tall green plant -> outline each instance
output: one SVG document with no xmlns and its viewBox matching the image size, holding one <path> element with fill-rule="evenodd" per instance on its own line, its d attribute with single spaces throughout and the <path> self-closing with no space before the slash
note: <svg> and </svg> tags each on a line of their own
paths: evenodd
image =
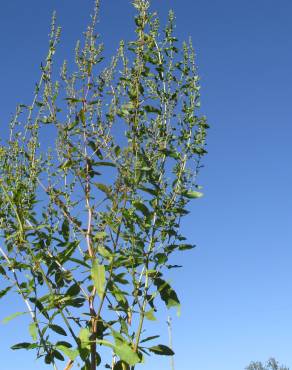
<svg viewBox="0 0 292 370">
<path fill-rule="evenodd" d="M 10 127 L 10 138 L 0 149 L 0 191 L 1 259 L 0 272 L 7 285 L 0 293 L 1 298 L 11 290 L 20 294 L 31 317 L 29 328 L 32 341 L 15 344 L 12 349 L 34 349 L 39 357 L 56 369 L 58 361 L 67 361 L 66 370 L 80 363 L 83 369 L 95 369 L 101 364 L 101 355 L 106 355 L 105 347 L 112 352 L 112 361 L 107 360 L 107 367 L 113 369 L 133 369 L 144 360 L 145 354 L 173 355 L 173 351 L 163 344 L 149 345 L 158 335 L 144 336 L 145 320 L 154 320 L 160 298 L 168 308 L 180 306 L 178 295 L 164 276 L 165 270 L 177 267 L 169 261 L 173 253 L 193 248 L 180 233 L 181 218 L 189 213 L 186 209 L 190 199 L 202 197 L 196 180 L 201 159 L 205 153 L 206 119 L 196 114 L 199 107 L 199 88 L 192 43 L 184 43 L 179 49 L 174 34 L 174 13 L 170 11 L 167 25 L 161 31 L 157 15 L 151 11 L 147 0 L 136 0 L 132 3 L 136 10 L 135 22 L 136 40 L 126 43 L 121 40 L 117 53 L 106 67 L 103 55 L 103 45 L 94 32 L 100 3 L 97 0 L 91 23 L 86 32 L 83 44 L 77 43 L 75 54 L 75 71 L 71 72 L 64 61 L 59 82 L 53 78 L 53 59 L 60 36 L 60 31 L 53 18 L 48 55 L 31 106 L 20 105 Z"/>
</svg>

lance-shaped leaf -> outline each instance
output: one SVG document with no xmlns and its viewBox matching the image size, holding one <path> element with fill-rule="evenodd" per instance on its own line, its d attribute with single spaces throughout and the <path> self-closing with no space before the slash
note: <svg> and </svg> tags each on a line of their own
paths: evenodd
<svg viewBox="0 0 292 370">
<path fill-rule="evenodd" d="M 55 332 L 61 335 L 66 336 L 67 336 L 67 334 L 65 330 L 61 327 L 59 325 L 51 324 L 48 326 Z"/>
<path fill-rule="evenodd" d="M 155 346 L 149 348 L 150 351 L 158 355 L 173 356 L 174 354 L 173 350 L 168 347 L 169 346 L 161 345 L 162 344 Z"/>
<path fill-rule="evenodd" d="M 160 337 L 159 335 L 153 335 L 155 336 L 150 336 L 140 341 L 140 343 L 142 343 L 153 340 L 154 339 L 156 339 Z"/>
<path fill-rule="evenodd" d="M 0 298 L 4 297 L 12 287 L 10 286 L 0 291 Z"/>
<path fill-rule="evenodd" d="M 29 328 L 29 332 L 34 342 L 35 341 L 37 340 L 37 326 L 35 322 L 31 322 L 33 323 L 30 323 Z"/>
<path fill-rule="evenodd" d="M 68 241 L 69 240 L 69 236 L 70 228 L 69 223 L 67 219 L 68 218 L 65 218 L 62 224 L 61 230 L 62 236 L 63 236 L 65 241 Z"/>
<path fill-rule="evenodd" d="M 115 164 L 111 162 L 102 161 L 100 162 L 95 162 L 94 165 L 97 166 L 103 166 L 116 167 L 116 166 Z"/>
<path fill-rule="evenodd" d="M 196 191 L 185 191 L 187 192 L 183 192 L 182 195 L 187 198 L 192 199 L 201 198 L 203 195 L 203 193 Z"/>
<path fill-rule="evenodd" d="M 111 189 L 107 186 L 105 184 L 99 183 L 94 183 L 94 184 L 99 190 L 103 192 L 108 196 L 112 195 L 111 194 Z"/>
<path fill-rule="evenodd" d="M 104 265 L 99 264 L 99 261 L 96 259 L 92 262 L 91 275 L 93 282 L 93 283 L 100 298 L 102 298 L 103 294 L 104 294 L 105 282 L 105 269 Z"/>
<path fill-rule="evenodd" d="M 180 307 L 180 302 L 175 291 L 172 288 L 169 283 L 160 278 L 154 278 L 154 283 L 157 288 L 161 298 L 165 303 L 168 308 L 175 307 Z"/>
<path fill-rule="evenodd" d="M 5 324 L 17 317 L 25 314 L 25 312 L 17 312 L 7 317 L 2 320 L 2 323 Z"/>
<path fill-rule="evenodd" d="M 36 343 L 20 342 L 22 343 L 18 343 L 12 346 L 11 347 L 12 350 L 25 349 L 33 349 L 37 347 L 37 344 Z"/>
<path fill-rule="evenodd" d="M 161 110 L 153 106 L 147 105 L 145 105 L 144 108 L 147 113 L 154 113 L 161 114 Z"/>
<path fill-rule="evenodd" d="M 149 210 L 145 204 L 139 201 L 134 201 L 133 203 L 134 207 L 138 210 L 146 217 L 148 217 L 150 214 Z"/>
</svg>

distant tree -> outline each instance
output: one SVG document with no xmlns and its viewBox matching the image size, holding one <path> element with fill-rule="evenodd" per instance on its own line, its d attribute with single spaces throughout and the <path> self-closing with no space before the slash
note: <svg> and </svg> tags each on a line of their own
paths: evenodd
<svg viewBox="0 0 292 370">
<path fill-rule="evenodd" d="M 263 362 L 251 362 L 248 367 L 245 368 L 245 370 L 289 370 L 289 368 L 283 365 L 279 365 L 279 364 L 274 358 L 270 358 L 266 363 L 266 364 L 261 363 Z"/>
</svg>

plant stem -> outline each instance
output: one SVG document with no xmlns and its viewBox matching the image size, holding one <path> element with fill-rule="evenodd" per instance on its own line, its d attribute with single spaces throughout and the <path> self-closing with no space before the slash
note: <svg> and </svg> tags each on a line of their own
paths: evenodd
<svg viewBox="0 0 292 370">
<path fill-rule="evenodd" d="M 173 349 L 172 332 L 172 323 L 171 318 L 169 315 L 167 321 L 168 329 L 169 341 L 169 345 L 170 349 Z M 174 358 L 172 355 L 170 360 L 171 366 L 171 370 L 175 370 L 174 362 Z"/>
</svg>

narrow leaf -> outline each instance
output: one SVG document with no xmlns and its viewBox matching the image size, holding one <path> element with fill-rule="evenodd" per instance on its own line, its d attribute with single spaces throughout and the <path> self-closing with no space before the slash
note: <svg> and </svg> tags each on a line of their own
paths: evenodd
<svg viewBox="0 0 292 370">
<path fill-rule="evenodd" d="M 109 196 L 111 192 L 110 188 L 105 185 L 101 183 L 94 183 L 94 184 L 99 190 L 103 192 Z"/>
<path fill-rule="evenodd" d="M 12 286 L 8 287 L 0 291 L 0 298 L 4 297 L 9 291 L 12 287 L 10 287 Z"/>
<path fill-rule="evenodd" d="M 173 356 L 174 354 L 174 352 L 169 347 L 159 344 L 161 345 L 154 346 L 148 349 L 152 352 L 158 355 Z"/>
<path fill-rule="evenodd" d="M 171 288 L 170 284 L 160 278 L 154 278 L 154 283 L 157 288 L 162 300 L 163 300 L 168 308 L 175 307 L 180 307 L 180 302 L 175 291 Z"/>
<path fill-rule="evenodd" d="M 143 343 L 151 340 L 156 339 L 160 337 L 159 335 L 154 335 L 156 336 L 150 336 L 140 341 L 140 343 Z"/>
<path fill-rule="evenodd" d="M 33 347 L 30 347 L 34 344 L 26 342 L 22 342 L 17 344 L 16 344 L 11 347 L 12 350 L 23 349 L 29 349 Z"/>
<path fill-rule="evenodd" d="M 97 166 L 103 166 L 116 167 L 116 165 L 114 163 L 110 162 L 103 161 L 101 162 L 95 162 L 94 165 Z"/>
<path fill-rule="evenodd" d="M 102 298 L 104 292 L 105 282 L 105 268 L 104 266 L 99 264 L 98 260 L 97 259 L 93 261 L 91 272 L 91 276 L 93 281 L 93 283 L 100 298 Z"/>
<path fill-rule="evenodd" d="M 35 322 L 31 322 L 29 326 L 29 332 L 31 336 L 33 341 L 36 341 L 37 339 L 37 326 Z"/>
<path fill-rule="evenodd" d="M 145 205 L 144 203 L 138 201 L 134 201 L 133 203 L 134 207 L 138 210 L 146 217 L 148 217 L 150 213 L 148 209 Z"/>
<path fill-rule="evenodd" d="M 49 327 L 55 332 L 61 335 L 66 336 L 67 336 L 67 334 L 65 330 L 61 327 L 57 325 L 53 324 L 50 324 Z"/>
<path fill-rule="evenodd" d="M 7 317 L 2 320 L 2 323 L 5 324 L 17 317 L 22 315 L 26 313 L 24 312 L 17 312 Z"/>
<path fill-rule="evenodd" d="M 183 192 L 185 193 L 181 194 L 187 198 L 192 199 L 201 198 L 203 195 L 203 193 L 196 191 L 186 191 L 188 192 Z"/>
<path fill-rule="evenodd" d="M 61 231 L 65 241 L 68 241 L 69 239 L 69 232 L 70 230 L 69 225 L 69 221 L 65 218 L 62 224 Z"/>
</svg>

